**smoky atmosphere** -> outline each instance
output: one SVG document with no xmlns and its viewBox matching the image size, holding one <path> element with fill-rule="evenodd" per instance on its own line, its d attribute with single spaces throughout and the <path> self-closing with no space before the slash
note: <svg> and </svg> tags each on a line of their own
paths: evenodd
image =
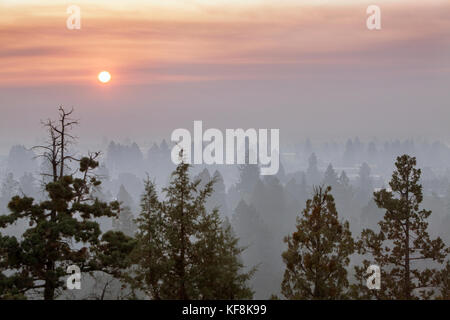
<svg viewBox="0 0 450 320">
<path fill-rule="evenodd" d="M 287 300 L 450 300 L 450 47 L 450 2 L 437 0 L 423 1 L 230 0 L 70 1 L 0 0 L 0 300 L 147 300 L 154 309 L 162 308 L 172 319 L 243 316 L 272 319 L 295 305 L 282 304 Z M 172 300 L 168 305 L 156 304 L 160 300 Z"/>
</svg>

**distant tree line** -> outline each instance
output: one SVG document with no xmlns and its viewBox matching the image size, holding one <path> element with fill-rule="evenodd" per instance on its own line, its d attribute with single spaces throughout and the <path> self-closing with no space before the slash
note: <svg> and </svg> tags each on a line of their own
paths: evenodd
<svg viewBox="0 0 450 320">
<path fill-rule="evenodd" d="M 7 212 L 0 216 L 0 299 L 47 299 L 68 298 L 66 287 L 67 267 L 74 264 L 93 281 L 102 281 L 86 298 L 104 299 L 116 282 L 117 298 L 132 299 L 251 299 L 258 292 L 257 297 L 295 299 L 450 299 L 449 249 L 440 237 L 432 238 L 428 232 L 428 220 L 432 212 L 424 209 L 420 169 L 416 168 L 416 159 L 405 154 L 397 158 L 389 187 L 374 192 L 369 165 L 363 164 L 360 169 L 357 191 L 353 190 L 344 171 L 337 175 L 330 163 L 322 180 L 317 165 L 317 157 L 312 153 L 306 174 L 288 179 L 282 167 L 279 174 L 260 180 L 258 165 L 243 165 L 239 167 L 240 179 L 225 195 L 225 186 L 219 171 L 211 177 L 206 170 L 194 178 L 189 177 L 190 165 L 183 163 L 174 168 L 166 187 L 159 189 L 153 180 L 146 176 L 139 208 L 135 207 L 132 197 L 122 185 L 116 199 L 107 202 L 101 188 L 103 170 L 99 165 L 99 152 L 77 157 L 72 151 L 75 140 L 71 130 L 79 123 L 72 118 L 73 111 L 60 107 L 57 121 L 49 120 L 43 124 L 49 133 L 47 142 L 35 148 L 46 164 L 42 168 L 44 195 L 37 196 L 35 189 L 18 196 L 15 191 L 27 182 L 18 183 L 10 176 L 0 195 L 8 199 Z M 345 211 L 357 210 L 350 205 L 355 198 L 371 199 L 366 207 L 359 203 L 372 227 L 363 229 L 358 237 L 353 237 L 355 219 Z M 368 290 L 366 270 L 373 263 L 381 268 L 381 289 Z M 6 231 L 20 221 L 26 223 L 21 235 L 9 235 Z M 103 231 L 100 224 L 111 219 L 111 229 Z M 113 144 L 108 151 L 117 154 L 124 150 Z M 131 146 L 129 151 L 139 154 L 137 146 Z M 351 221 L 344 221 L 337 212 L 341 212 Z M 132 213 L 135 209 L 140 211 L 136 218 Z"/>
</svg>

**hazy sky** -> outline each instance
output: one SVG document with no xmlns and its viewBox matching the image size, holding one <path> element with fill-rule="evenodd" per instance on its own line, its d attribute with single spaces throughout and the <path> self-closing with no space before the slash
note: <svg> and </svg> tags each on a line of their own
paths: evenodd
<svg viewBox="0 0 450 320">
<path fill-rule="evenodd" d="M 281 140 L 302 141 L 307 137 L 314 139 L 336 140 L 357 136 L 361 138 L 430 138 L 450 142 L 450 1 L 380 0 L 315 1 L 243 0 L 194 1 L 190 0 L 114 1 L 62 1 L 0 0 L 0 151 L 14 143 L 33 143 L 42 133 L 39 120 L 54 116 L 58 105 L 74 106 L 82 124 L 78 132 L 83 144 L 97 143 L 105 136 L 119 140 L 128 137 L 142 144 L 166 137 L 177 127 L 192 129 L 193 120 L 203 120 L 205 127 L 230 128 L 280 128 Z M 366 27 L 366 9 L 371 3 L 381 6 L 382 30 L 370 32 Z M 66 29 L 67 7 L 76 3 L 81 9 L 81 30 Z M 95 77 L 102 69 L 112 73 L 112 81 L 106 85 L 101 85 Z"/>
</svg>

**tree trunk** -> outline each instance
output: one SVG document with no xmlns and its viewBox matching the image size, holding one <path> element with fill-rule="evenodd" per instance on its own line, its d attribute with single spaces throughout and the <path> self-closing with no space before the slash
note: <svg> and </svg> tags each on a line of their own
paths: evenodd
<svg viewBox="0 0 450 320">
<path fill-rule="evenodd" d="M 405 282 L 404 287 L 405 293 L 405 297 L 406 301 L 411 299 L 410 284 L 410 259 L 409 252 L 410 248 L 409 243 L 409 218 L 410 214 L 409 201 L 409 187 L 407 187 L 406 194 L 405 193 L 406 198 L 407 212 L 405 230 L 406 228 L 405 245 L 406 252 L 405 257 Z M 409 185 L 409 180 L 408 183 Z"/>
</svg>

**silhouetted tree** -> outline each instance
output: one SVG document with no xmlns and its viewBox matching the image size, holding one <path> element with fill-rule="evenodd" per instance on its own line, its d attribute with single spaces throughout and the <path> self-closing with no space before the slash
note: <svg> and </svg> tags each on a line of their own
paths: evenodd
<svg viewBox="0 0 450 320">
<path fill-rule="evenodd" d="M 93 220 L 103 216 L 113 217 L 119 208 L 117 203 L 107 204 L 91 197 L 92 188 L 101 183 L 91 173 L 98 165 L 97 159 L 98 153 L 77 159 L 68 153 L 69 145 L 75 141 L 69 130 L 78 122 L 70 119 L 73 110 L 68 112 L 60 106 L 58 122 L 48 120 L 45 125 L 48 130 L 50 139 L 47 144 L 39 147 L 44 151 L 41 156 L 50 164 L 51 172 L 45 174 L 50 176 L 50 181 L 45 187 L 49 199 L 36 204 L 33 198 L 25 196 L 14 196 L 7 206 L 12 213 L 0 216 L 0 228 L 4 228 L 24 219 L 29 220 L 29 227 L 19 239 L 14 236 L 0 236 L 0 271 L 9 270 L 8 274 L 3 273 L 0 277 L 0 297 L 26 297 L 26 294 L 36 290 L 45 299 L 54 299 L 66 283 L 61 279 L 67 275 L 66 270 L 69 265 L 76 265 L 84 272 L 98 270 L 114 273 L 116 262 L 119 266 L 124 263 L 123 255 L 127 254 L 129 239 L 121 233 L 108 232 L 100 239 L 101 233 L 98 223 Z M 66 162 L 71 160 L 79 162 L 79 175 L 66 174 Z"/>
<path fill-rule="evenodd" d="M 373 182 L 370 176 L 371 171 L 370 168 L 367 163 L 364 162 L 361 166 L 359 171 L 358 182 L 357 180 L 358 191 L 356 195 L 357 197 L 358 202 L 363 204 L 367 202 L 373 192 Z"/>
<path fill-rule="evenodd" d="M 306 173 L 306 177 L 308 184 L 312 185 L 316 185 L 320 183 L 321 177 L 318 168 L 318 162 L 315 153 L 312 153 L 308 160 L 308 167 Z"/>
<path fill-rule="evenodd" d="M 274 238 L 268 226 L 262 219 L 254 206 L 248 204 L 243 200 L 241 200 L 233 213 L 232 222 L 233 227 L 239 240 L 239 246 L 247 249 L 241 254 L 243 262 L 249 269 L 255 266 L 254 274 L 250 281 L 252 287 L 257 294 L 256 298 L 268 298 L 273 292 L 274 286 L 279 286 L 279 282 L 277 279 L 278 271 L 274 266 L 273 251 L 274 253 Z"/>
<path fill-rule="evenodd" d="M 337 174 L 333 168 L 332 164 L 330 163 L 327 168 L 324 174 L 323 185 L 332 187 L 332 189 L 335 189 L 337 187 L 338 183 L 338 178 Z"/>
<path fill-rule="evenodd" d="M 440 238 L 431 240 L 427 230 L 428 224 L 427 220 L 432 212 L 419 207 L 423 199 L 421 186 L 419 183 L 421 170 L 416 168 L 416 159 L 407 155 L 397 157 L 394 171 L 389 185 L 392 191 L 384 189 L 374 193 L 374 199 L 379 208 L 386 210 L 383 220 L 379 222 L 380 231 L 377 233 L 370 229 L 363 230 L 358 246 L 360 254 L 370 254 L 371 260 L 363 260 L 363 267 L 356 267 L 356 276 L 359 281 L 358 296 L 365 298 L 392 299 L 405 299 L 430 298 L 434 293 L 431 287 L 438 285 L 432 281 L 432 277 L 436 270 L 428 267 L 414 265 L 418 262 L 428 260 L 442 263 L 449 251 Z M 366 271 L 370 264 L 377 264 L 381 269 L 381 290 L 368 290 L 365 283 Z"/>
<path fill-rule="evenodd" d="M 224 225 L 216 209 L 208 213 L 205 206 L 208 197 L 212 194 L 214 180 L 209 181 L 203 188 L 199 188 L 200 180 L 191 181 L 188 172 L 190 165 L 181 162 L 172 174 L 172 178 L 168 187 L 162 190 L 166 196 L 165 201 L 159 201 L 153 184 L 147 180 L 146 187 L 141 203 L 141 213 L 137 221 L 139 231 L 137 235 L 138 242 L 137 253 L 132 256 L 136 258 L 137 267 L 136 278 L 131 273 L 131 281 L 136 289 L 143 290 L 151 299 L 237 299 L 252 298 L 252 293 L 246 284 L 251 274 L 243 272 L 243 266 L 238 258 L 242 251 L 237 245 L 237 240 L 233 235 L 229 226 Z"/>
<path fill-rule="evenodd" d="M 245 194 L 249 194 L 252 192 L 254 187 L 260 179 L 259 180 L 260 173 L 260 169 L 258 165 L 252 164 L 246 164 L 238 166 L 240 176 L 239 181 L 236 186 L 238 191 L 239 192 Z"/>
<path fill-rule="evenodd" d="M 347 297 L 346 289 L 349 285 L 346 268 L 350 261 L 349 257 L 354 251 L 354 242 L 350 232 L 348 222 L 341 223 L 338 218 L 338 214 L 336 210 L 330 187 L 324 189 L 315 187 L 313 198 L 308 200 L 302 215 L 297 218 L 297 230 L 291 235 L 285 238 L 288 248 L 282 255 L 286 268 L 281 286 L 283 295 L 289 299 L 342 299 Z"/>
<path fill-rule="evenodd" d="M 217 169 L 213 176 L 213 180 L 215 181 L 214 186 L 214 191 L 210 198 L 208 202 L 208 209 L 218 208 L 220 213 L 225 217 L 231 217 L 228 206 L 227 199 L 226 189 L 223 176 Z"/>
<path fill-rule="evenodd" d="M 136 230 L 136 227 L 133 220 L 134 220 L 132 209 L 134 206 L 133 200 L 123 185 L 121 185 L 117 196 L 117 200 L 120 205 L 120 209 L 117 214 L 117 217 L 113 221 L 113 226 L 115 230 L 123 232 L 127 236 L 133 237 Z"/>
<path fill-rule="evenodd" d="M 448 260 L 444 268 L 437 272 L 435 274 L 432 282 L 435 287 L 437 287 L 438 292 L 437 299 L 446 300 L 450 300 L 450 263 Z"/>
<path fill-rule="evenodd" d="M 0 208 L 2 211 L 6 211 L 9 202 L 12 197 L 19 194 L 19 189 L 20 185 L 19 182 L 14 179 L 14 175 L 12 173 L 8 173 L 5 178 L 1 186 L 0 193 Z"/>
</svg>

